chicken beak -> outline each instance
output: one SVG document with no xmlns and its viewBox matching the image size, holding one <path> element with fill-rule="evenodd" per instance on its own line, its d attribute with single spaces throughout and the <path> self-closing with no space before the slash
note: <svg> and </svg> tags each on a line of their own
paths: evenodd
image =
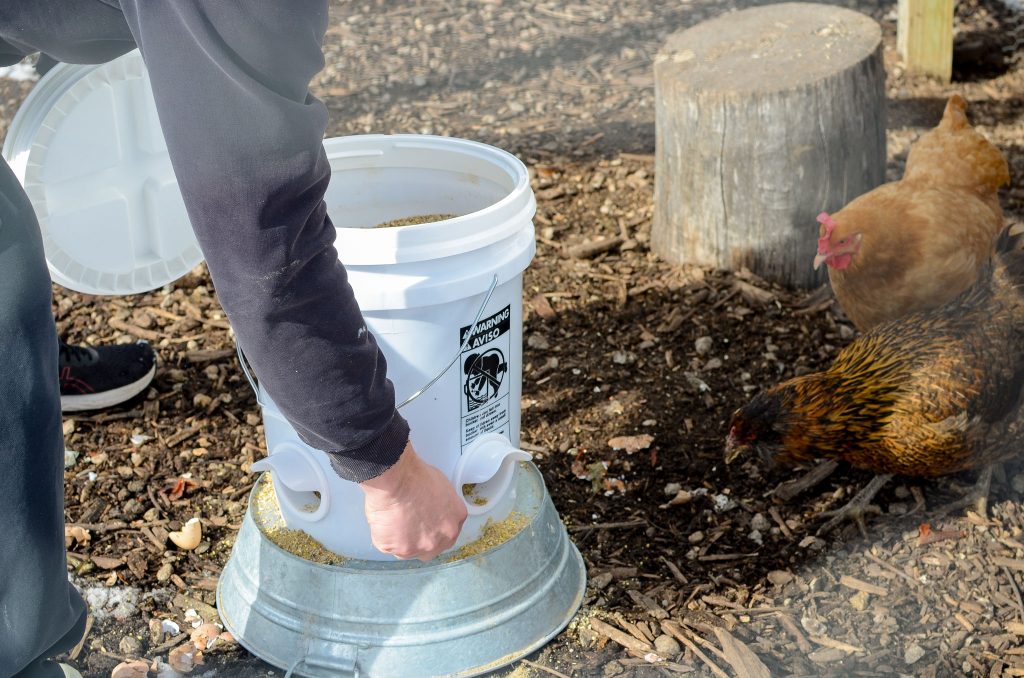
<svg viewBox="0 0 1024 678">
<path fill-rule="evenodd" d="M 750 446 L 739 443 L 733 433 L 730 432 L 726 440 L 724 458 L 725 464 L 730 464 L 738 458 L 743 455 L 743 453 L 750 449 Z"/>
<path fill-rule="evenodd" d="M 819 252 L 814 258 L 813 263 L 813 268 L 816 272 L 820 267 L 820 266 L 828 260 L 829 254 Z"/>
</svg>

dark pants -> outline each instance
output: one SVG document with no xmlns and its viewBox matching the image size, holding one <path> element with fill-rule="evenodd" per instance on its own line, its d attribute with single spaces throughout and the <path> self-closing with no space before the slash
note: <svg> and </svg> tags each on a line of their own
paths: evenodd
<svg viewBox="0 0 1024 678">
<path fill-rule="evenodd" d="M 72 649 L 83 636 L 87 605 L 68 579 L 63 531 L 63 445 L 57 360 L 57 337 L 51 306 L 51 287 L 38 224 L 27 196 L 5 161 L 0 160 L 0 515 L 5 524 L 0 533 L 0 678 L 55 678 L 64 674 L 49 658 Z M 14 36 L 29 39 L 33 31 L 48 26 L 69 50 L 86 49 L 101 62 L 135 47 L 122 14 L 98 0 L 70 0 L 62 17 L 51 3 L 12 3 L 0 8 L 0 25 L 13 28 Z M 7 62 L 32 49 L 0 39 L 0 59 Z M 81 28 L 101 25 L 104 29 L 90 37 Z"/>
<path fill-rule="evenodd" d="M 51 307 L 50 281 L 38 227 L 31 205 L 7 164 L 0 161 L 0 366 L 0 513 L 6 525 L 0 532 L 0 676 L 38 677 L 60 675 L 56 666 L 40 663 L 43 658 L 70 649 L 79 640 L 85 624 L 85 603 L 68 581 L 63 536 L 63 446 L 57 364 L 57 339 Z"/>
</svg>

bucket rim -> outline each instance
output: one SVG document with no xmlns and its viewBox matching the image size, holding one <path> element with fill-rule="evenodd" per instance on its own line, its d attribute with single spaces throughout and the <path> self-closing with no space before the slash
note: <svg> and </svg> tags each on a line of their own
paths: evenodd
<svg viewBox="0 0 1024 678">
<path fill-rule="evenodd" d="M 503 197 L 481 209 L 445 220 L 380 229 L 336 225 L 336 245 L 342 262 L 347 266 L 395 264 L 433 260 L 474 251 L 503 240 L 531 225 L 536 209 L 536 200 L 530 185 L 529 171 L 521 160 L 504 149 L 473 140 L 435 135 L 400 134 L 363 134 L 326 139 L 323 144 L 332 168 L 332 181 L 339 180 L 334 175 L 347 170 L 391 168 L 454 171 L 440 160 L 460 155 L 473 161 L 485 163 L 505 177 L 509 187 Z M 356 162 L 367 160 L 366 166 L 339 166 L 347 161 Z M 417 162 L 409 161 L 421 154 Z"/>
</svg>

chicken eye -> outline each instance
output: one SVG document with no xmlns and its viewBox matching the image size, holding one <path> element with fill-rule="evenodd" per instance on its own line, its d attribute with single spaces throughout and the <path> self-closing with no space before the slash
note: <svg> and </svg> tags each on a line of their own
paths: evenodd
<svg viewBox="0 0 1024 678">
<path fill-rule="evenodd" d="M 838 241 L 838 245 L 840 245 L 841 246 L 846 244 L 848 240 L 849 239 L 844 237 Z"/>
</svg>

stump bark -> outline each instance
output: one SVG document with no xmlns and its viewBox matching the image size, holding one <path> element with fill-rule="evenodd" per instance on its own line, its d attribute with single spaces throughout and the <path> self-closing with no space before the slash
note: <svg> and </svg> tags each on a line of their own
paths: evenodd
<svg viewBox="0 0 1024 678">
<path fill-rule="evenodd" d="M 786 3 L 745 10 L 716 18 L 670 36 L 655 62 L 656 132 L 655 205 L 651 248 L 667 261 L 738 269 L 744 266 L 763 277 L 790 287 L 810 287 L 824 282 L 824 273 L 811 270 L 818 234 L 817 213 L 835 210 L 884 181 L 886 161 L 884 68 L 880 27 L 874 20 L 853 11 L 821 4 Z"/>
</svg>

